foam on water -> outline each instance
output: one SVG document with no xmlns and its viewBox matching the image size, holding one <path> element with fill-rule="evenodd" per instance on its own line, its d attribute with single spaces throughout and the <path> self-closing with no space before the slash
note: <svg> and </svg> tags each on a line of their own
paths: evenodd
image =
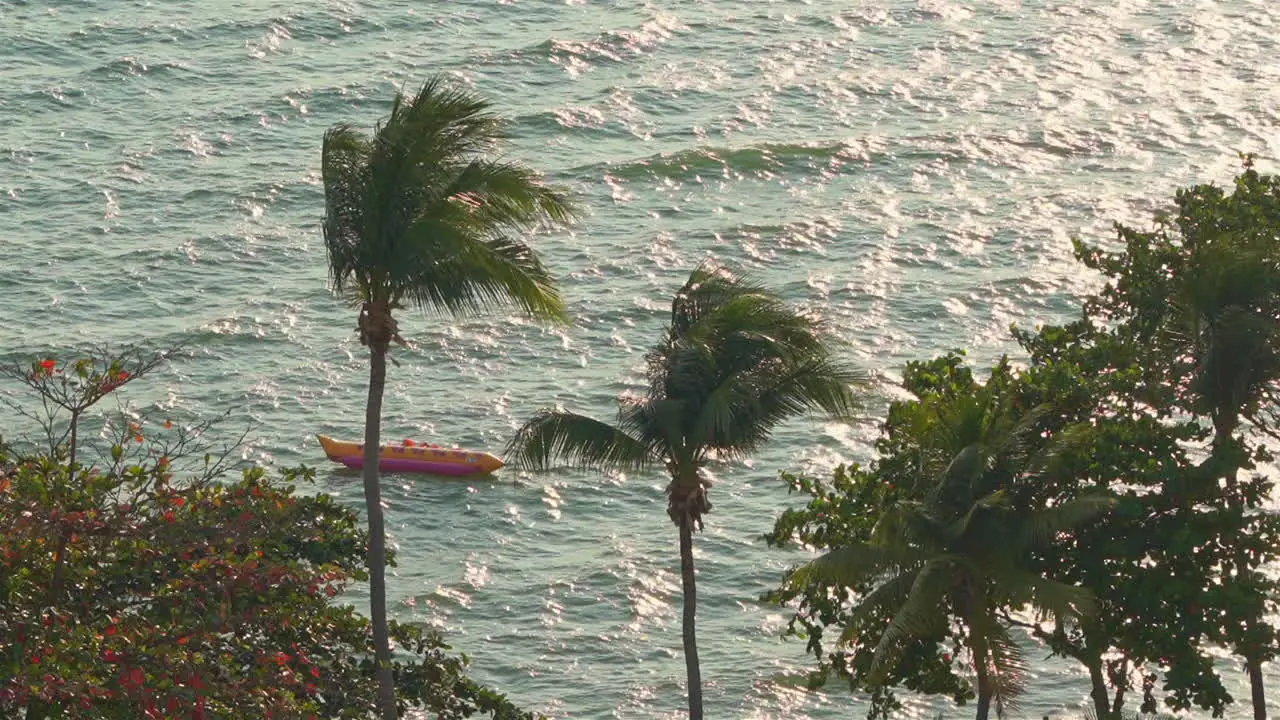
<svg viewBox="0 0 1280 720">
<path fill-rule="evenodd" d="M 982 363 L 1011 348 L 1004 328 L 1067 318 L 1093 281 L 1071 262 L 1070 237 L 1106 238 L 1111 221 L 1142 222 L 1182 184 L 1231 177 L 1237 151 L 1261 152 L 1267 167 L 1280 149 L 1279 7 L 1267 0 L 1186 3 L 1156 0 L 1101 5 L 1083 0 L 809 0 L 805 2 L 468 0 L 431 4 L 379 1 L 38 4 L 0 0 L 0 232 L 9 261 L 0 278 L 4 357 L 83 341 L 147 338 L 192 349 L 152 385 L 128 393 L 182 421 L 230 412 L 226 436 L 251 421 L 250 454 L 279 463 L 321 460 L 313 434 L 358 435 L 368 371 L 351 312 L 326 291 L 318 170 L 321 133 L 339 121 L 367 128 L 386 112 L 392 91 L 440 70 L 492 97 L 513 121 L 514 152 L 581 194 L 589 214 L 576 230 L 536 240 L 563 283 L 574 325 L 548 330 L 505 315 L 467 321 L 406 313 L 401 326 L 415 343 L 391 370 L 385 409 L 386 435 L 500 450 L 515 426 L 537 408 L 556 403 L 608 417 L 615 397 L 642 382 L 642 355 L 664 321 L 664 308 L 690 267 L 709 254 L 740 265 L 832 320 L 854 359 L 892 378 L 904 362 L 963 345 Z M 560 474 L 496 483 L 388 477 L 385 497 L 400 564 L 390 584 L 396 615 L 445 627 L 482 676 L 525 704 L 564 717 L 679 718 L 683 700 L 675 534 L 665 516 L 662 478 Z M 861 701 L 840 690 L 803 692 L 804 644 L 777 638 L 787 615 L 755 601 L 800 554 L 769 550 L 757 539 L 788 500 L 774 476 L 779 468 L 827 469 L 841 461 L 867 458 L 877 430 L 874 416 L 852 426 L 796 422 L 753 462 L 717 468 L 716 509 L 698 543 L 701 651 L 712 717 L 831 718 L 860 714 Z M 1029 717 L 1080 708 L 1086 685 L 1074 665 L 1039 663 L 1025 706 Z M 320 487 L 360 507 L 358 478 L 325 467 Z M 930 703 L 910 700 L 908 715 L 929 715 Z"/>
</svg>

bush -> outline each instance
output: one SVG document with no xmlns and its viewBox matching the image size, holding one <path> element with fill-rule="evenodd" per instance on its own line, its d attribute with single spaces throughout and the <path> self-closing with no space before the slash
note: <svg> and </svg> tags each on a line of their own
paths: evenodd
<svg viewBox="0 0 1280 720">
<path fill-rule="evenodd" d="M 364 718 L 374 711 L 376 686 L 369 622 L 350 607 L 332 601 L 353 581 L 362 579 L 366 537 L 352 512 L 325 495 L 297 495 L 295 484 L 312 480 L 313 472 L 304 466 L 271 478 L 259 467 L 226 479 L 213 456 L 170 455 L 166 450 L 192 450 L 191 434 L 168 423 L 152 432 L 136 420 L 123 423 L 101 466 L 71 464 L 66 443 L 55 443 L 52 451 L 17 456 L 10 447 L 0 451 L 0 716 L 29 718 Z M 400 648 L 394 670 L 402 710 L 416 706 L 444 719 L 481 714 L 507 719 L 532 717 L 466 677 L 464 660 L 450 654 L 438 633 L 399 624 L 392 633 Z M 55 381 L 57 371 L 35 363 L 35 380 Z M 85 384 L 99 393 L 102 383 L 88 372 Z M 177 466 L 204 468 L 178 478 Z"/>
</svg>

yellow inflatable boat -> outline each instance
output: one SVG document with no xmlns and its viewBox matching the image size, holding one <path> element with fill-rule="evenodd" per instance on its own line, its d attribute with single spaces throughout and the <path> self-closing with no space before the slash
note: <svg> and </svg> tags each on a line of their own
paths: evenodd
<svg viewBox="0 0 1280 720">
<path fill-rule="evenodd" d="M 504 462 L 496 456 L 486 452 L 449 448 L 406 441 L 402 444 L 383 444 L 379 452 L 379 469 L 391 472 L 414 472 L 458 476 L 491 473 L 503 467 Z M 363 444 L 340 441 L 317 435 L 318 439 L 328 458 L 352 468 L 362 468 L 364 463 Z"/>
</svg>

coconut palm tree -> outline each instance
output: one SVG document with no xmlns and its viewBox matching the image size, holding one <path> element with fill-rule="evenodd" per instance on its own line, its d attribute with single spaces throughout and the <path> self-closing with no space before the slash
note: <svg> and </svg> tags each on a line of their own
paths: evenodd
<svg viewBox="0 0 1280 720">
<path fill-rule="evenodd" d="M 397 93 L 389 116 L 370 137 L 345 124 L 328 129 L 323 140 L 322 171 L 326 210 L 323 229 L 333 290 L 358 310 L 358 338 L 370 350 L 370 378 L 365 422 L 363 479 L 370 535 L 368 555 L 372 616 L 379 681 L 379 705 L 382 718 L 396 717 L 385 602 L 385 538 L 378 480 L 380 425 L 388 349 L 392 342 L 402 343 L 393 312 L 409 306 L 460 316 L 507 304 L 537 319 L 564 320 L 566 311 L 550 274 L 520 235 L 540 227 L 568 223 L 574 208 L 565 194 L 542 183 L 536 173 L 520 164 L 492 159 L 489 155 L 505 137 L 502 120 L 491 111 L 489 102 L 436 78 L 429 80 L 413 98 Z"/>
<path fill-rule="evenodd" d="M 1001 716 L 1022 690 L 1025 662 L 1019 646 L 1010 635 L 1005 613 L 1027 607 L 1065 622 L 1091 612 L 1094 598 L 1087 590 L 1048 579 L 1030 569 L 1031 552 L 1064 531 L 1106 510 L 1113 502 L 1107 497 L 1088 497 L 1037 509 L 1028 499 L 1028 479 L 1045 466 L 1053 450 L 1034 452 L 1030 445 L 1044 409 L 1017 410 L 1011 393 L 1001 393 L 994 381 L 971 392 L 934 397 L 915 406 L 910 443 L 918 480 L 883 512 L 867 541 L 840 546 L 789 573 L 786 584 L 793 589 L 813 584 L 867 590 L 849 613 L 842 642 L 853 640 L 854 630 L 877 617 L 891 617 L 876 644 L 870 681 L 882 683 L 911 643 L 939 636 L 953 621 L 961 624 L 976 678 L 976 718 L 987 720 L 993 702 Z"/>
<path fill-rule="evenodd" d="M 557 462 L 600 471 L 640 471 L 661 466 L 668 474 L 668 516 L 678 528 L 684 608 L 682 627 L 688 683 L 688 703 L 690 720 L 702 719 L 702 691 L 695 632 L 696 592 L 692 537 L 711 508 L 705 467 L 715 459 L 743 458 L 760 448 L 780 422 L 808 411 L 820 411 L 838 418 L 850 418 L 855 406 L 854 386 L 863 376 L 836 360 L 822 322 L 791 307 L 762 286 L 706 262 L 695 270 L 673 300 L 669 326 L 659 343 L 647 354 L 648 393 L 621 398 L 615 424 L 559 409 L 542 410 L 519 429 L 507 450 L 508 460 L 515 467 L 547 469 Z"/>
</svg>

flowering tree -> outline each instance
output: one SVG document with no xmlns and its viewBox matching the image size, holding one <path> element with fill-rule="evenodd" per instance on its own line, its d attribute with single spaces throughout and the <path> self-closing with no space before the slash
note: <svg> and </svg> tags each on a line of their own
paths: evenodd
<svg viewBox="0 0 1280 720">
<path fill-rule="evenodd" d="M 193 428 L 135 418 L 124 422 L 104 421 L 109 444 L 100 463 L 72 464 L 66 441 L 32 454 L 0 449 L 0 717 L 86 718 L 366 717 L 375 709 L 376 679 L 369 622 L 350 607 L 333 602 L 351 582 L 367 578 L 363 565 L 367 537 L 353 512 L 323 495 L 296 495 L 295 484 L 313 478 L 309 468 L 289 469 L 274 479 L 257 467 L 223 480 L 226 454 L 203 453 Z M 473 683 L 438 635 L 402 624 L 391 629 L 402 651 L 394 666 L 401 707 L 420 707 L 441 718 L 469 717 L 478 713 L 500 718 L 529 718 L 500 696 Z M 49 437 L 71 440 L 85 408 L 151 369 L 100 360 L 90 365 L 37 361 L 20 378 L 48 403 L 48 394 L 68 400 L 56 405 L 75 415 L 70 425 L 56 413 L 46 414 Z"/>
</svg>

